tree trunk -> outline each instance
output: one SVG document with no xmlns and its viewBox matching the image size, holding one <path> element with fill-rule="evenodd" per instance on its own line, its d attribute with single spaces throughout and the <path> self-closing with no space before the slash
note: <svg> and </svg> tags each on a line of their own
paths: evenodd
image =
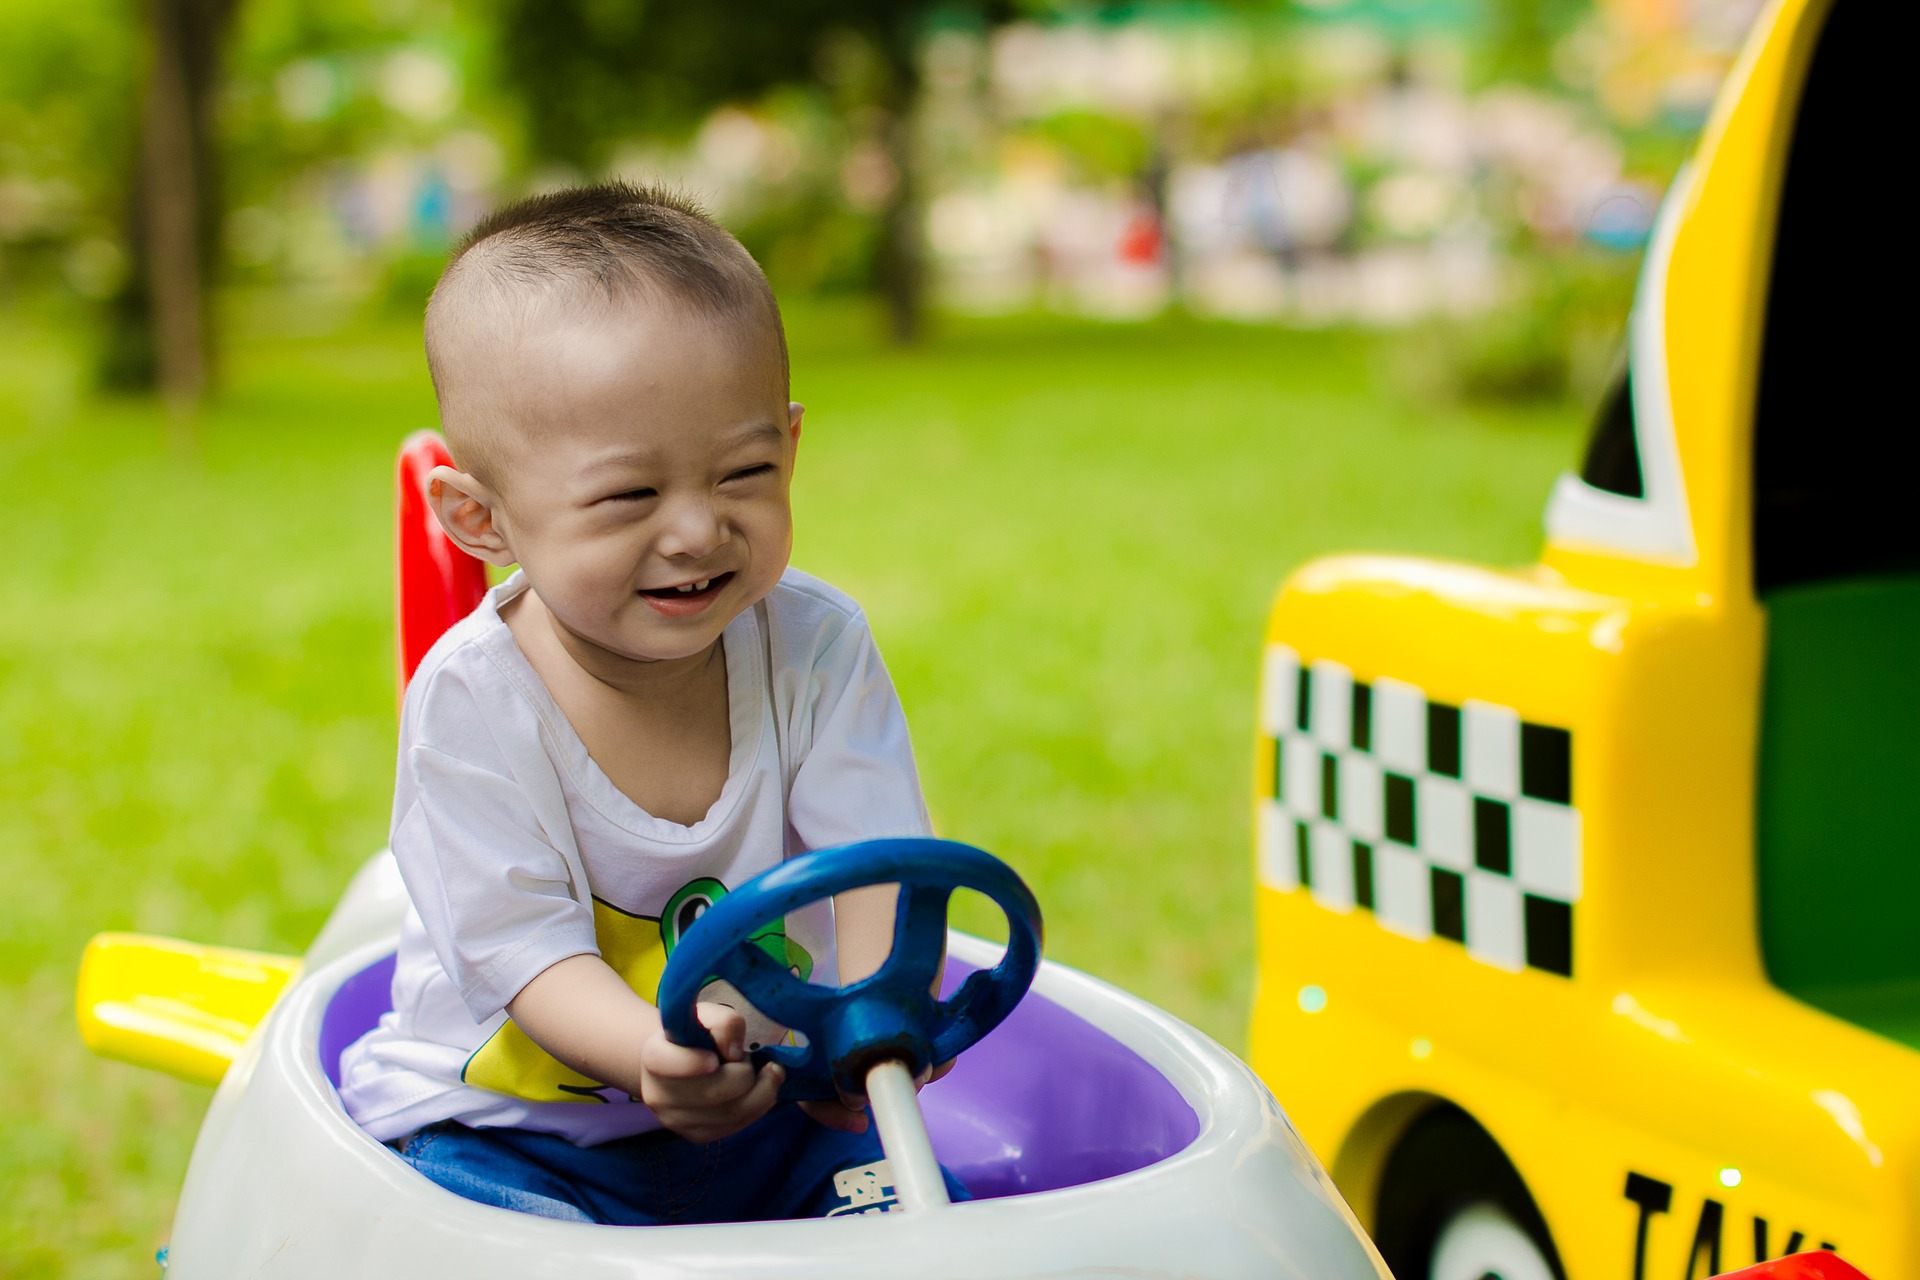
<svg viewBox="0 0 1920 1280">
<path fill-rule="evenodd" d="M 202 181 L 194 125 L 196 112 L 188 66 L 187 0 L 150 0 L 153 48 L 143 112 L 139 160 L 144 198 L 146 257 L 150 273 L 150 323 L 154 334 L 158 391 L 175 409 L 190 409 L 201 401 L 206 381 L 204 275 L 201 254 Z"/>
<path fill-rule="evenodd" d="M 190 413 L 206 395 L 210 368 L 208 287 L 217 257 L 219 218 L 213 121 L 220 44 L 231 19 L 236 0 L 146 0 L 152 59 L 141 105 L 139 135 L 130 194 L 131 273 L 109 321 L 119 330 L 110 337 L 106 377 L 124 386 L 156 389 L 177 412 Z"/>
<path fill-rule="evenodd" d="M 881 41 L 888 70 L 882 141 L 896 178 L 881 216 L 882 234 L 877 263 L 878 282 L 886 304 L 891 337 L 898 345 L 912 345 L 920 339 L 924 330 L 926 258 L 921 222 L 918 150 L 914 133 L 914 112 L 918 98 L 919 79 L 913 38 L 894 32 L 894 38 Z"/>
</svg>

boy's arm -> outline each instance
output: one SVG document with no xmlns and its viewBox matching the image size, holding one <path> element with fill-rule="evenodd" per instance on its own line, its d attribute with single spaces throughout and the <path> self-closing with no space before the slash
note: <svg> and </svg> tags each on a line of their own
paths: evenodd
<svg viewBox="0 0 1920 1280">
<path fill-rule="evenodd" d="M 671 1044 L 664 1033 L 657 1009 L 640 997 L 598 956 L 582 953 L 557 962 L 528 982 L 507 1006 L 510 1018 L 537 1044 L 561 1062 L 584 1075 L 622 1089 L 646 1104 L 669 1130 L 693 1142 L 712 1142 L 745 1128 L 772 1108 L 785 1074 L 779 1064 L 769 1064 L 757 1073 L 745 1054 L 745 1020 L 739 1012 L 724 1005 L 701 1003 L 695 1014 L 713 1036 L 721 1055 Z"/>
<path fill-rule="evenodd" d="M 862 613 L 842 597 L 846 613 L 838 623 L 804 627 L 804 639 L 793 641 L 810 682 L 802 697 L 808 715 L 794 739 L 802 745 L 802 759 L 789 791 L 788 819 L 803 848 L 823 849 L 878 836 L 927 834 L 930 828 L 903 710 Z M 853 890 L 834 896 L 834 911 L 840 982 L 848 986 L 877 972 L 891 954 L 899 886 L 887 883 Z M 846 1097 L 841 1103 L 806 1102 L 801 1105 L 818 1120 L 839 1129 L 865 1130 L 864 1099 Z M 951 1063 L 935 1064 L 932 1079 L 945 1074 Z"/>
<path fill-rule="evenodd" d="M 850 985 L 877 972 L 891 953 L 899 886 L 894 884 L 869 885 L 838 894 L 833 898 L 836 942 L 841 985 Z"/>
</svg>

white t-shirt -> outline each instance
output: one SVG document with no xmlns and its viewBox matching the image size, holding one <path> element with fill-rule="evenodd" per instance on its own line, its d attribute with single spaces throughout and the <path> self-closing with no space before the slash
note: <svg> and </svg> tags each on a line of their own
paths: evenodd
<svg viewBox="0 0 1920 1280">
<path fill-rule="evenodd" d="M 902 710 L 860 609 L 850 597 L 791 568 L 761 604 L 740 614 L 723 632 L 732 745 L 727 781 L 705 818 L 690 827 L 651 816 L 616 788 L 595 762 L 517 645 L 498 610 L 528 585 L 517 573 L 442 637 L 417 669 L 403 705 L 391 845 L 411 901 L 399 943 L 391 1013 L 343 1054 L 341 1095 L 350 1114 L 374 1137 L 388 1141 L 440 1120 L 550 1132 L 586 1146 L 660 1127 L 646 1106 L 565 1068 L 509 1021 L 504 1007 L 535 975 L 569 955 L 599 954 L 651 1002 L 671 946 L 709 901 L 794 853 L 873 837 L 927 834 L 929 828 Z M 831 905 L 817 902 L 755 939 L 803 976 L 835 977 Z M 779 1029 L 750 1016 L 749 1040 L 780 1035 Z"/>
</svg>

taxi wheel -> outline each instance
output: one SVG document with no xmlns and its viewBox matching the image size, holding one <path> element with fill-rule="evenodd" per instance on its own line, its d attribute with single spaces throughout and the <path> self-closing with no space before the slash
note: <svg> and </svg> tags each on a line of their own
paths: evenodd
<svg viewBox="0 0 1920 1280">
<path fill-rule="evenodd" d="M 1554 1270 L 1529 1234 L 1496 1205 L 1482 1201 L 1462 1208 L 1443 1224 L 1435 1240 L 1428 1280 L 1554 1280 Z"/>
<path fill-rule="evenodd" d="M 1519 1172 L 1491 1134 L 1463 1109 L 1437 1099 L 1400 1134 L 1384 1164 L 1375 1198 L 1374 1239 L 1392 1274 L 1414 1280 L 1566 1280 L 1549 1229 Z M 1458 1267 L 1441 1271 L 1442 1250 L 1452 1239 L 1461 1241 Z M 1513 1241 L 1511 1248 L 1490 1242 L 1497 1240 Z M 1520 1259 L 1531 1260 L 1531 1269 L 1522 1267 Z M 1517 1269 L 1502 1270 L 1500 1262 Z"/>
</svg>

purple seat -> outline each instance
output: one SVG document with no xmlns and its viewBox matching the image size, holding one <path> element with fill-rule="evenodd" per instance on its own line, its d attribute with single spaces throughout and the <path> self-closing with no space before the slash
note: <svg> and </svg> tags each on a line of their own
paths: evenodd
<svg viewBox="0 0 1920 1280">
<path fill-rule="evenodd" d="M 1046 1191 L 1095 1181 L 1140 1169 L 1184 1149 L 1199 1133 L 1198 1117 L 1168 1080 L 1130 1048 L 1057 1003 L 1031 992 L 1005 1023 L 963 1056 L 952 1072 L 921 1095 L 935 1152 L 977 1199 Z M 330 1079 L 337 1088 L 339 1053 L 373 1026 L 389 1008 L 394 959 L 389 955 L 346 980 L 330 1001 L 320 1030 L 320 1058 Z M 950 957 L 942 989 L 949 995 L 975 968 Z"/>
</svg>

